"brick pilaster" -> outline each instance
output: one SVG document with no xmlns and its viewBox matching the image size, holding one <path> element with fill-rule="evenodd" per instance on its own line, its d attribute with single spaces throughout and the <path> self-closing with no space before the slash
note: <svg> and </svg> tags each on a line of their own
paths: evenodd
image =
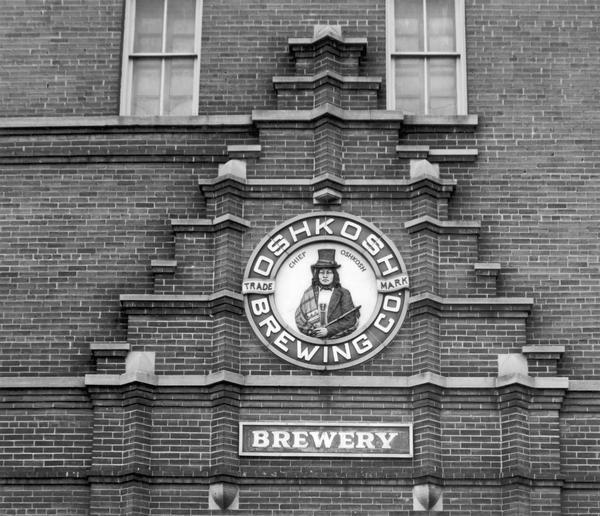
<svg viewBox="0 0 600 516">
<path fill-rule="evenodd" d="M 441 407 L 442 389 L 436 385 L 424 384 L 414 388 L 412 396 L 413 412 L 414 456 L 414 477 L 429 477 L 440 478 L 442 474 L 441 432 L 440 413 Z"/>
</svg>

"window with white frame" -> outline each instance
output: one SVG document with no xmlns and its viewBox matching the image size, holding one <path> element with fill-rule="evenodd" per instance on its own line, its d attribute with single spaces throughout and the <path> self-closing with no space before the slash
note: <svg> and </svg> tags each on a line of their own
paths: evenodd
<svg viewBox="0 0 600 516">
<path fill-rule="evenodd" d="M 388 22 L 387 38 L 388 44 L 387 61 L 388 107 L 408 114 L 421 115 L 461 115 L 467 113 L 464 11 L 464 0 L 388 0 L 387 18 Z"/>
<path fill-rule="evenodd" d="M 200 55 L 201 0 L 128 0 L 126 6 L 121 98 L 121 114 L 139 116 L 184 115 L 196 115 L 198 111 L 198 98 Z"/>
</svg>

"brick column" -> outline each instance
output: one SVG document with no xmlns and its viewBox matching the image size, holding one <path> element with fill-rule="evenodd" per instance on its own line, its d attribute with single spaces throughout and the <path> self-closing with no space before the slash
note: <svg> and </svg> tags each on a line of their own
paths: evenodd
<svg viewBox="0 0 600 516">
<path fill-rule="evenodd" d="M 342 176 L 342 140 L 341 129 L 331 122 L 326 122 L 315 126 L 314 140 L 315 164 L 315 176 L 326 174 L 330 174 Z"/>
<path fill-rule="evenodd" d="M 549 382 L 546 388 L 535 391 L 531 401 L 529 420 L 530 465 L 533 478 L 537 480 L 530 496 L 530 506 L 532 516 L 561 516 L 561 490 L 562 486 L 561 459 L 561 452 L 562 444 L 561 440 L 560 417 L 566 392 L 567 390 L 556 384 L 562 381 L 566 382 L 566 378 L 544 378 Z"/>
<path fill-rule="evenodd" d="M 90 473 L 90 516 L 120 516 L 122 512 L 122 491 L 118 476 L 122 472 L 124 450 L 123 435 L 123 424 L 124 418 L 120 392 L 112 387 L 91 386 L 88 388 L 94 411 L 92 455 Z"/>
<path fill-rule="evenodd" d="M 154 374 L 154 353 L 132 352 L 127 357 L 125 375 L 87 375 L 86 381 L 94 410 L 93 442 L 90 475 L 90 516 L 117 515 L 149 516 L 149 488 L 147 479 L 152 476 L 151 467 L 152 445 L 152 411 L 156 378 Z"/>
<path fill-rule="evenodd" d="M 560 500 L 561 487 L 560 458 L 560 428 L 559 413 L 565 392 L 561 387 L 562 378 L 556 378 L 533 388 L 515 383 L 499 388 L 498 393 L 502 442 L 501 441 L 503 493 L 503 514 L 514 516 L 536 515 L 561 516 Z"/>
<path fill-rule="evenodd" d="M 414 388 L 412 393 L 413 415 L 414 455 L 414 477 L 431 477 L 438 478 L 442 477 L 441 429 L 440 416 L 442 392 L 442 388 L 432 384 L 423 384 Z"/>
<path fill-rule="evenodd" d="M 439 330 L 440 326 L 439 315 L 426 307 L 421 310 L 414 310 L 410 319 L 414 336 L 413 355 L 413 374 L 429 372 L 440 374 L 441 370 L 440 359 L 440 339 Z M 411 290 L 412 295 L 424 292 L 434 293 L 438 291 L 439 254 L 438 235 L 429 230 L 411 231 L 411 250 L 413 254 L 413 268 L 410 272 Z"/>
<path fill-rule="evenodd" d="M 418 374 L 429 372 L 437 374 L 441 374 L 440 355 L 440 316 L 426 306 L 421 310 L 414 310 L 410 319 L 413 338 L 413 373 Z"/>
<path fill-rule="evenodd" d="M 529 445 L 528 396 L 527 389 L 516 384 L 500 389 L 498 397 L 501 432 L 501 452 L 502 474 L 505 485 L 503 489 L 503 514 L 510 516 L 524 516 L 530 514 L 529 498 L 530 494 L 530 488 L 521 482 L 532 477 L 529 465 Z"/>
<path fill-rule="evenodd" d="M 215 488 L 222 490 L 223 486 L 227 487 L 229 491 L 237 492 L 237 481 L 239 477 L 238 431 L 241 390 L 240 386 L 225 382 L 221 382 L 211 388 L 210 397 L 212 409 L 210 430 L 211 434 L 210 464 L 215 481 L 211 489 L 212 494 Z M 221 508 L 225 508 L 229 504 L 222 501 L 216 504 Z"/>
<path fill-rule="evenodd" d="M 146 480 L 151 474 L 151 419 L 153 392 L 153 387 L 139 382 L 135 382 L 122 386 L 90 386 L 89 391 L 94 407 L 93 452 L 90 476 L 90 516 L 122 515 L 145 516 L 149 515 L 149 488 Z"/>
</svg>

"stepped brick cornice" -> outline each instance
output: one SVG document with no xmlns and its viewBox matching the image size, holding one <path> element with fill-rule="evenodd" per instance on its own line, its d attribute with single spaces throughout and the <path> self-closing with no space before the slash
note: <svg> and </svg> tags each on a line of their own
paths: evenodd
<svg viewBox="0 0 600 516">
<path fill-rule="evenodd" d="M 440 220 L 430 216 L 422 216 L 411 220 L 405 223 L 404 226 L 410 233 L 415 233 L 419 231 L 427 230 L 435 233 L 444 234 L 479 234 L 481 223 L 478 221 L 456 221 Z"/>
<path fill-rule="evenodd" d="M 242 311 L 243 298 L 241 294 L 227 290 L 222 290 L 212 294 L 200 295 L 133 294 L 121 294 L 120 300 L 123 310 L 129 315 L 134 314 L 138 315 L 147 314 L 162 315 L 175 314 L 191 314 L 208 315 L 223 311 L 230 311 L 241 315 Z"/>
<path fill-rule="evenodd" d="M 343 37 L 341 26 L 329 25 L 316 25 L 314 29 L 313 37 L 297 38 L 290 38 L 288 42 L 289 50 L 295 63 L 297 72 L 304 75 L 314 74 L 326 69 L 330 69 L 342 73 L 358 75 L 360 60 L 366 55 L 367 38 L 361 37 Z"/>
<path fill-rule="evenodd" d="M 524 297 L 443 297 L 430 293 L 422 293 L 411 296 L 409 311 L 424 311 L 445 316 L 463 317 L 466 313 L 471 317 L 486 317 L 496 314 L 505 317 L 527 317 L 533 306 L 533 298 Z"/>
<path fill-rule="evenodd" d="M 285 127 L 291 125 L 295 127 L 302 124 L 306 126 L 313 127 L 320 123 L 329 122 L 335 122 L 342 127 L 346 128 L 363 127 L 367 126 L 373 128 L 381 126 L 401 128 L 405 116 L 398 111 L 382 110 L 345 110 L 328 103 L 309 110 L 253 110 L 252 115 L 252 121 L 259 127 L 276 124 Z"/>
<path fill-rule="evenodd" d="M 295 76 L 273 77 L 272 81 L 276 90 L 285 89 L 315 89 L 321 85 L 328 84 L 343 89 L 371 89 L 378 90 L 383 80 L 379 77 L 345 76 L 330 70 L 326 70 L 317 74 L 309 76 Z"/>
</svg>

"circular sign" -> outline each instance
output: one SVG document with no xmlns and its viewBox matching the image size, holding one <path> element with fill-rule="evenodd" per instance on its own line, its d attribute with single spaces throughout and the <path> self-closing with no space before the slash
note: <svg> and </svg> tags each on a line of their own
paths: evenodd
<svg viewBox="0 0 600 516">
<path fill-rule="evenodd" d="M 257 336 L 274 353 L 290 363 L 309 369 L 328 370 L 347 368 L 363 362 L 381 351 L 391 340 L 400 328 L 407 311 L 409 282 L 404 263 L 394 244 L 369 223 L 359 218 L 336 212 L 322 212 L 294 218 L 279 226 L 263 239 L 254 252 L 247 266 L 242 287 L 246 313 Z"/>
</svg>

